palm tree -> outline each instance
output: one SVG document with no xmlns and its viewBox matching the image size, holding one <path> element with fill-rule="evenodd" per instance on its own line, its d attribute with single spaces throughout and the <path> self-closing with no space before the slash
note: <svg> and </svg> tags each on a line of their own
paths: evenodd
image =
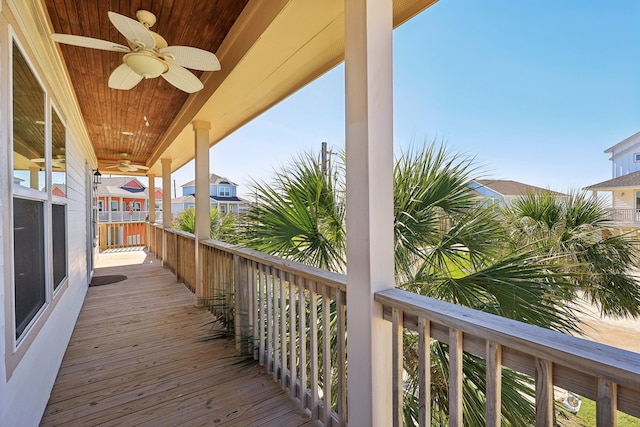
<svg viewBox="0 0 640 427">
<path fill-rule="evenodd" d="M 319 161 L 308 153 L 295 158 L 290 166 L 277 173 L 272 185 L 254 182 L 254 188 L 259 201 L 249 213 L 245 244 L 254 249 L 335 272 L 344 272 L 346 265 L 346 246 L 344 190 L 344 182 L 336 167 L 329 167 L 329 171 L 326 175 Z"/>
<path fill-rule="evenodd" d="M 237 243 L 237 235 L 236 231 L 237 225 L 237 217 L 231 213 L 221 214 L 216 207 L 212 207 L 209 212 L 210 216 L 210 238 L 216 240 L 224 241 L 228 243 Z M 191 233 L 195 233 L 195 208 L 188 208 L 179 213 L 173 223 L 174 228 Z"/>
<path fill-rule="evenodd" d="M 575 252 L 576 246 L 567 246 L 565 252 L 552 251 L 533 234 L 526 245 L 514 246 L 515 232 L 505 219 L 505 212 L 493 207 L 482 207 L 469 189 L 477 170 L 470 158 L 447 154 L 446 149 L 432 143 L 421 149 L 411 149 L 401 154 L 394 169 L 394 218 L 396 285 L 408 290 L 513 319 L 564 332 L 578 332 L 579 325 L 571 305 L 566 304 L 584 278 L 577 265 L 590 262 L 583 254 L 592 253 L 609 259 L 596 271 L 600 274 L 610 271 L 629 280 L 619 280 L 619 285 L 628 288 L 632 283 L 627 274 L 629 256 L 614 251 L 628 253 L 631 247 L 624 245 L 608 246 L 609 250 Z M 345 271 L 344 183 L 339 172 L 344 165 L 333 164 L 330 173 L 323 174 L 320 162 L 310 153 L 295 159 L 291 166 L 276 173 L 274 186 L 263 183 L 254 185 L 260 201 L 250 215 L 245 244 L 256 249 L 337 272 Z M 526 396 L 533 394 L 529 378 L 504 369 L 503 380 L 503 425 L 520 425 L 534 422 L 534 408 Z M 464 376 L 465 423 L 484 426 L 484 360 L 464 354 Z M 432 368 L 433 424 L 446 422 L 448 410 L 447 397 L 448 354 L 446 345 L 433 341 L 432 346 Z M 405 369 L 411 379 L 417 378 L 417 357 L 411 350 L 415 336 L 410 332 L 405 332 Z M 410 426 L 416 419 L 415 381 L 409 380 L 405 399 L 405 423 Z M 640 301 L 640 296 L 628 289 L 615 293 L 631 315 Z M 594 298 L 603 298 L 611 294 L 601 287 L 590 294 Z M 571 211 L 574 217 L 581 217 L 583 207 L 577 206 Z"/>
<path fill-rule="evenodd" d="M 517 244 L 524 242 L 535 243 L 543 251 L 556 256 L 555 259 L 572 266 L 569 270 L 572 274 L 570 280 L 574 285 L 566 299 L 573 300 L 579 292 L 591 303 L 599 306 L 602 315 L 617 317 L 640 317 L 640 290 L 634 278 L 629 273 L 638 257 L 636 240 L 631 236 L 612 233 L 606 210 L 602 203 L 589 197 L 584 193 L 571 193 L 565 198 L 556 195 L 549 191 L 544 192 L 527 194 L 516 200 L 511 206 L 504 210 L 504 214 L 508 219 L 512 243 Z"/>
</svg>

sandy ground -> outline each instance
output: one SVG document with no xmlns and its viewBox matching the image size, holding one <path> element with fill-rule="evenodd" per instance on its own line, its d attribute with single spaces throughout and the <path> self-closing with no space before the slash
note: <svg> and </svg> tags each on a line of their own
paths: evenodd
<svg viewBox="0 0 640 427">
<path fill-rule="evenodd" d="M 587 335 L 582 337 L 587 339 L 638 353 L 640 353 L 640 319 L 618 319 L 604 318 L 600 317 L 599 311 L 594 307 L 584 302 L 580 305 L 580 309 L 585 313 L 579 317 L 583 322 L 583 327 L 584 331 Z"/>
</svg>

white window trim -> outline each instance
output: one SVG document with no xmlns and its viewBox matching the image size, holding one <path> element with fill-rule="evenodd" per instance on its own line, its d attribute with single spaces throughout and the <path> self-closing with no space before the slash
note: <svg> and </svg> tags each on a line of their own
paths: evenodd
<svg viewBox="0 0 640 427">
<path fill-rule="evenodd" d="M 1 102 L 6 102 L 8 125 L 5 130 L 8 143 L 5 148 L 8 160 L 7 169 L 7 187 L 8 193 L 7 202 L 4 208 L 8 221 L 2 233 L 6 236 L 4 250 L 5 258 L 10 258 L 9 267 L 4 269 L 5 319 L 4 335 L 5 343 L 5 364 L 6 380 L 8 381 L 38 335 L 69 285 L 68 276 L 54 293 L 51 274 L 47 273 L 45 280 L 45 302 L 27 326 L 21 336 L 16 339 L 15 317 L 14 268 L 13 197 L 42 201 L 45 205 L 44 213 L 45 229 L 44 243 L 47 262 L 47 271 L 52 269 L 52 245 L 50 231 L 50 208 L 52 200 L 51 191 L 51 168 L 47 168 L 47 191 L 45 192 L 13 184 L 13 54 L 13 43 L 17 45 L 42 89 L 44 93 L 45 125 L 45 158 L 49 157 L 51 152 L 51 115 L 52 101 L 46 86 L 40 76 L 42 74 L 31 59 L 33 52 L 25 47 L 20 41 L 11 25 L 7 25 L 8 33 L 4 46 L 0 40 L 0 59 L 7 60 L 6 90 L 8 94 Z"/>
</svg>

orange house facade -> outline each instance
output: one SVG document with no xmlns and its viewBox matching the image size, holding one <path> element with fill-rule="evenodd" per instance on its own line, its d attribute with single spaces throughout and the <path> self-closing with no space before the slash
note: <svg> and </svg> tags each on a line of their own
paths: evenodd
<svg viewBox="0 0 640 427">
<path fill-rule="evenodd" d="M 144 223 L 149 217 L 149 204 L 148 189 L 138 179 L 131 177 L 116 177 L 114 178 L 102 178 L 102 182 L 98 184 L 96 194 L 97 198 L 96 205 L 98 222 L 99 222 L 100 249 L 128 246 L 143 245 L 146 240 Z M 162 200 L 162 193 L 161 189 L 155 189 L 155 201 Z M 154 202 L 157 208 L 161 206 L 158 202 Z"/>
</svg>

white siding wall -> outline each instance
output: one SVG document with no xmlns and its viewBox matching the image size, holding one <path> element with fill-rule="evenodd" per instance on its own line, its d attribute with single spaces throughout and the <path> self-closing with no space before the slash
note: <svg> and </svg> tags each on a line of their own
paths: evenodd
<svg viewBox="0 0 640 427">
<path fill-rule="evenodd" d="M 640 170 L 640 162 L 635 162 L 635 155 L 640 153 L 640 132 L 634 135 L 633 135 L 616 145 L 611 152 L 612 166 L 612 178 L 614 178 L 632 173 Z"/>
<path fill-rule="evenodd" d="M 612 207 L 615 209 L 635 209 L 636 205 L 635 198 L 636 190 L 624 189 L 626 190 L 617 190 L 613 192 L 613 203 Z"/>
<path fill-rule="evenodd" d="M 31 2 L 15 1 L 11 8 L 4 6 L 0 16 L 0 281 L 0 335 L 0 426 L 38 426 L 85 295 L 89 279 L 87 271 L 87 195 L 85 166 L 93 155 L 86 140 L 75 139 L 71 134 L 84 135 L 81 129 L 68 122 L 68 117 L 76 107 L 55 102 L 67 127 L 67 238 L 68 282 L 62 285 L 36 322 L 37 327 L 31 328 L 20 348 L 25 353 L 19 358 L 13 353 L 12 320 L 13 303 L 7 291 L 12 289 L 12 265 L 14 256 L 12 243 L 11 178 L 12 174 L 10 162 L 12 154 L 8 129 L 11 122 L 9 115 L 9 97 L 11 90 L 8 80 L 9 54 L 10 46 L 9 23 L 25 48 L 26 54 L 36 67 L 36 72 L 43 81 L 49 96 L 54 99 L 73 99 L 65 94 L 59 80 L 52 82 L 46 79 L 56 72 L 42 69 L 41 57 L 48 53 L 32 45 L 42 43 L 39 24 L 33 23 Z M 14 19 L 10 11 L 22 14 L 19 19 Z"/>
</svg>

